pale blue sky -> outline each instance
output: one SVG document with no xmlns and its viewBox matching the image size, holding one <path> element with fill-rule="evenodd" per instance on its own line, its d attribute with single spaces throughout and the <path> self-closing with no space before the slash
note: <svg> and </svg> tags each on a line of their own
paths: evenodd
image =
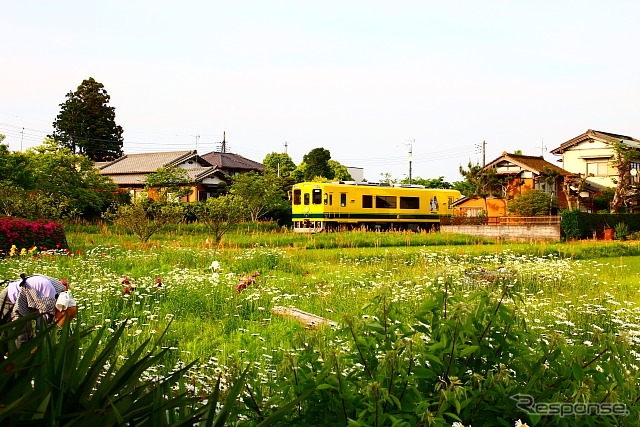
<svg viewBox="0 0 640 427">
<path fill-rule="evenodd" d="M 225 130 L 231 151 L 259 161 L 270 151 L 284 152 L 284 141 L 295 163 L 316 146 L 329 149 L 334 159 L 346 165 L 364 167 L 366 179 L 376 182 L 385 171 L 400 179 L 408 173 L 408 141 L 413 139 L 413 177 L 459 179 L 458 165 L 480 160 L 476 146 L 487 140 L 487 162 L 505 151 L 522 150 L 525 154 L 540 155 L 542 142 L 550 149 L 590 128 L 640 137 L 640 63 L 639 32 L 640 2 L 634 1 L 238 1 L 36 1 L 0 2 L 0 32 L 2 64 L 0 71 L 0 133 L 5 134 L 13 151 L 39 144 L 48 132 L 66 95 L 89 76 L 104 84 L 116 109 L 116 122 L 124 127 L 125 153 L 196 149 L 202 153 L 213 150 Z"/>
</svg>

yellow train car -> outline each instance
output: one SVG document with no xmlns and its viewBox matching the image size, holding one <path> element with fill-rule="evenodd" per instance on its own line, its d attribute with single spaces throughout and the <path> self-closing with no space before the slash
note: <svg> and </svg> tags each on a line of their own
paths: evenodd
<svg viewBox="0 0 640 427">
<path fill-rule="evenodd" d="M 459 191 L 444 189 L 428 189 L 421 186 L 402 185 L 381 183 L 370 183 L 336 182 L 332 183 L 304 182 L 293 185 L 292 190 L 292 212 L 294 231 L 312 233 L 335 229 L 364 227 L 375 230 L 388 229 L 414 230 L 429 229 L 438 225 L 442 216 L 453 216 L 453 209 L 449 206 L 461 196 Z"/>
</svg>

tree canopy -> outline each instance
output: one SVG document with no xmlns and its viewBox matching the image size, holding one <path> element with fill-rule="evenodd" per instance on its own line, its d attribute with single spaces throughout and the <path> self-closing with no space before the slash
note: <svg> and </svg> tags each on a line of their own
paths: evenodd
<svg viewBox="0 0 640 427">
<path fill-rule="evenodd" d="M 102 211 L 115 199 L 117 187 L 109 178 L 99 174 L 92 161 L 85 156 L 71 153 L 70 149 L 59 146 L 52 141 L 47 141 L 44 145 L 30 149 L 26 153 L 4 151 L 0 152 L 0 208 L 5 215 L 19 216 L 35 220 L 40 217 L 53 218 L 67 217 L 80 214 L 91 215 Z"/>
<path fill-rule="evenodd" d="M 117 158 L 122 155 L 123 138 L 123 128 L 115 123 L 115 108 L 109 105 L 110 97 L 102 84 L 90 77 L 82 82 L 75 91 L 67 93 L 65 102 L 60 104 L 61 110 L 53 124 L 54 132 L 51 137 L 61 145 L 70 149 L 72 153 L 83 154 L 93 161 L 105 161 Z"/>
<path fill-rule="evenodd" d="M 608 143 L 613 148 L 614 156 L 612 164 L 617 170 L 615 181 L 616 186 L 613 198 L 610 204 L 610 213 L 617 213 L 622 206 L 627 204 L 632 199 L 637 197 L 638 193 L 638 187 L 631 182 L 630 177 L 631 168 L 633 164 L 640 162 L 640 151 L 635 148 L 615 139 L 611 139 Z"/>
<path fill-rule="evenodd" d="M 338 162 L 334 160 L 329 160 L 328 162 L 329 166 L 332 171 L 333 175 L 333 179 L 339 181 L 352 181 L 353 179 L 345 166 Z"/>
<path fill-rule="evenodd" d="M 154 172 L 147 175 L 145 182 L 145 190 L 155 190 L 157 201 L 165 202 L 170 201 L 174 201 L 179 198 L 191 194 L 193 190 L 189 184 L 190 180 L 188 174 L 185 169 L 171 165 L 173 166 L 161 167 Z"/>
<path fill-rule="evenodd" d="M 310 181 L 317 177 L 321 177 L 329 179 L 334 179 L 334 173 L 329 163 L 331 156 L 329 150 L 322 148 L 314 148 L 303 157 L 303 162 L 306 166 L 304 173 L 304 181 Z"/>
<path fill-rule="evenodd" d="M 266 168 L 271 170 L 279 176 L 284 178 L 289 177 L 296 168 L 295 164 L 287 153 L 281 153 L 274 152 L 267 154 L 262 162 Z"/>
<path fill-rule="evenodd" d="M 528 217 L 529 216 L 544 216 L 549 214 L 553 202 L 551 196 L 542 190 L 532 189 L 516 197 L 508 206 L 508 211 L 514 213 L 515 215 Z"/>
<path fill-rule="evenodd" d="M 285 196 L 280 179 L 273 174 L 260 174 L 252 172 L 237 175 L 233 177 L 233 182 L 230 189 L 230 193 L 242 200 L 249 214 L 252 221 L 258 220 L 265 216 L 269 211 L 285 201 Z"/>
</svg>

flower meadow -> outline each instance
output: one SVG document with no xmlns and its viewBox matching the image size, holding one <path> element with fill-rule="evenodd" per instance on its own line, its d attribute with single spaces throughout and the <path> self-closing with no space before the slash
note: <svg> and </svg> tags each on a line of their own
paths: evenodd
<svg viewBox="0 0 640 427">
<path fill-rule="evenodd" d="M 70 251 L 43 251 L 9 256 L 0 263 L 0 276 L 9 279 L 27 272 L 67 278 L 79 308 L 75 327 L 101 329 L 107 336 L 125 327 L 114 363 L 124 363 L 133 350 L 150 338 L 160 338 L 168 357 L 142 374 L 147 381 L 190 364 L 182 387 L 205 402 L 218 384 L 223 394 L 241 380 L 244 385 L 227 423 L 254 426 L 276 413 L 282 425 L 492 425 L 635 425 L 639 423 L 640 310 L 637 281 L 640 270 L 640 257 L 617 246 L 614 257 L 603 256 L 602 247 L 591 260 L 587 249 L 580 260 L 563 255 L 574 251 L 569 247 L 490 245 L 431 246 L 427 245 L 319 248 L 297 246 L 209 247 L 203 244 L 186 245 L 169 239 L 139 246 L 128 242 L 100 244 L 100 235 L 68 234 Z M 329 319 L 329 326 L 313 329 L 270 312 L 275 306 L 292 307 Z M 594 406 L 584 409 L 588 403 L 619 404 L 618 412 Z"/>
</svg>

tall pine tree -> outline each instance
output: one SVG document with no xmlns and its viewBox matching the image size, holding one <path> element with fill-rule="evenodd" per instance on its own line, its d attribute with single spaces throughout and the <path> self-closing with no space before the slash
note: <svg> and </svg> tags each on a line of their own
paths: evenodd
<svg viewBox="0 0 640 427">
<path fill-rule="evenodd" d="M 115 108 L 108 105 L 110 98 L 103 85 L 91 77 L 84 80 L 75 92 L 69 92 L 66 96 L 67 100 L 60 105 L 61 110 L 53 124 L 54 133 L 50 136 L 63 146 L 69 147 L 75 153 L 84 154 L 94 161 L 107 161 L 120 157 L 122 153 L 123 139 L 122 135 L 123 129 L 115 123 Z"/>
</svg>

